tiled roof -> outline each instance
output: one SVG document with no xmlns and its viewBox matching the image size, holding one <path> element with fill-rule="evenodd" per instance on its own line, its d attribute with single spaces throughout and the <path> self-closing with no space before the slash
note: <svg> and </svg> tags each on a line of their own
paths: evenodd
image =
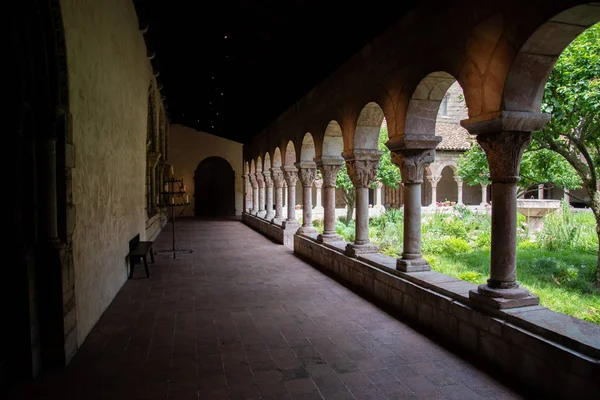
<svg viewBox="0 0 600 400">
<path fill-rule="evenodd" d="M 438 144 L 437 149 L 440 150 L 467 150 L 471 147 L 472 139 L 468 131 L 458 124 L 441 122 L 437 121 L 435 135 L 442 137 L 442 141 Z"/>
</svg>

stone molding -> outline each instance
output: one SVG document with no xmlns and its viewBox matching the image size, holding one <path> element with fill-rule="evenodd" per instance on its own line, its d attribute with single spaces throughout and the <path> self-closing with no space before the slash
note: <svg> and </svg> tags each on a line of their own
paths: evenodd
<svg viewBox="0 0 600 400">
<path fill-rule="evenodd" d="M 254 189 L 257 189 L 258 187 L 258 183 L 256 178 L 256 174 L 252 173 L 249 174 L 249 175 L 251 183 L 251 187 Z"/>
<path fill-rule="evenodd" d="M 312 188 L 314 182 L 316 178 L 316 169 L 314 168 L 302 168 L 300 169 L 299 170 L 299 178 L 301 182 L 303 187 L 308 187 Z"/>
<path fill-rule="evenodd" d="M 147 153 L 147 157 L 148 167 L 152 169 L 156 167 L 158 164 L 159 160 L 161 156 L 161 153 L 152 151 L 148 151 Z"/>
<path fill-rule="evenodd" d="M 286 184 L 287 182 L 288 187 L 295 187 L 298 180 L 298 174 L 297 169 L 296 171 L 294 167 L 294 170 L 284 170 L 284 177 Z"/>
<path fill-rule="evenodd" d="M 272 180 L 273 178 L 275 188 L 283 188 L 284 182 L 284 175 L 280 168 L 272 168 L 271 170 L 272 176 Z"/>
<path fill-rule="evenodd" d="M 437 185 L 441 179 L 441 176 L 433 175 L 427 175 L 427 178 L 430 183 L 432 187 L 437 187 Z"/>
<path fill-rule="evenodd" d="M 425 168 L 435 161 L 435 149 L 402 149 L 391 152 L 392 162 L 400 168 L 403 183 L 407 184 L 416 183 L 422 183 Z"/>
<path fill-rule="evenodd" d="M 267 188 L 273 188 L 273 184 L 274 184 L 270 171 L 264 171 L 263 173 L 265 184 Z"/>
<path fill-rule="evenodd" d="M 379 162 L 382 152 L 378 150 L 363 150 L 355 149 L 353 152 L 344 154 L 343 156 L 346 161 L 346 165 L 349 176 L 355 188 L 369 188 L 371 184 L 375 181 L 378 172 Z"/>
<path fill-rule="evenodd" d="M 314 182 L 314 185 L 316 189 L 321 189 L 323 186 L 323 180 L 318 178 L 316 178 Z"/>
<path fill-rule="evenodd" d="M 520 166 L 524 150 L 531 141 L 531 132 L 512 132 L 501 132 L 481 134 L 477 135 L 477 141 L 485 151 L 489 166 L 490 172 L 490 178 L 492 182 L 505 183 L 515 183 L 519 181 Z"/>
<path fill-rule="evenodd" d="M 542 129 L 550 119 L 550 115 L 548 114 L 533 112 L 509 111 L 504 110 L 490 113 L 467 119 L 460 122 L 463 127 L 468 130 L 471 135 L 476 135 L 505 132 L 532 132 Z"/>
<path fill-rule="evenodd" d="M 256 180 L 259 188 L 265 188 L 265 184 L 264 175 L 261 173 L 263 172 L 257 172 L 256 175 Z"/>
</svg>

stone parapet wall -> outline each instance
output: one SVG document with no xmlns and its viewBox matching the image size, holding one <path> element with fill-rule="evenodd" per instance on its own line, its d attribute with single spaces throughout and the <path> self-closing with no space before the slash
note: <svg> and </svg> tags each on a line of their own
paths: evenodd
<svg viewBox="0 0 600 400">
<path fill-rule="evenodd" d="M 600 398 L 600 326 L 557 313 L 540 306 L 526 307 L 503 311 L 482 308 L 469 300 L 469 290 L 477 288 L 473 284 L 432 271 L 412 273 L 404 273 L 396 270 L 396 259 L 378 253 L 351 258 L 344 255 L 345 242 L 323 245 L 308 237 L 294 235 L 294 252 L 303 258 L 317 265 L 329 274 L 341 279 L 396 310 L 401 314 L 453 342 L 465 350 L 501 369 L 511 376 L 552 397 L 568 398 L 575 394 L 579 398 Z"/>
<path fill-rule="evenodd" d="M 294 239 L 293 237 L 297 229 L 283 229 L 280 225 L 274 224 L 262 218 L 257 217 L 247 213 L 242 213 L 242 221 L 247 225 L 278 243 L 280 243 L 293 250 L 294 243 Z"/>
<path fill-rule="evenodd" d="M 168 220 L 167 216 L 164 214 L 159 212 L 150 218 L 146 222 L 146 231 L 145 229 L 146 236 L 146 240 L 150 241 L 154 241 L 158 235 L 162 230 L 163 227 L 167 224 Z"/>
</svg>

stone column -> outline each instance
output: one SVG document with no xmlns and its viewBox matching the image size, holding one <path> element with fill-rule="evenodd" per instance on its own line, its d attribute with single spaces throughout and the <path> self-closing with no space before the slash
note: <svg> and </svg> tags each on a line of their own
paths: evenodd
<svg viewBox="0 0 600 400">
<path fill-rule="evenodd" d="M 463 183 L 462 178 L 458 177 L 460 176 L 455 176 L 454 178 L 457 184 L 457 204 L 463 204 Z"/>
<path fill-rule="evenodd" d="M 274 184 L 275 188 L 275 216 L 271 222 L 276 224 L 280 224 L 284 217 L 282 209 L 283 199 L 283 190 L 284 180 L 283 173 L 280 168 L 272 168 L 271 171 Z"/>
<path fill-rule="evenodd" d="M 252 188 L 252 205 L 251 214 L 255 216 L 258 214 L 259 210 L 259 191 L 258 182 L 256 178 L 256 173 L 251 173 L 250 176 Z"/>
<path fill-rule="evenodd" d="M 378 181 L 376 182 L 375 183 L 375 190 L 374 194 L 375 200 L 374 210 L 377 215 L 380 215 L 386 212 L 384 205 L 382 203 L 382 191 L 383 183 Z"/>
<path fill-rule="evenodd" d="M 437 185 L 441 178 L 441 176 L 428 175 L 427 178 L 431 185 L 432 191 L 432 201 L 430 205 L 433 208 L 437 206 Z"/>
<path fill-rule="evenodd" d="M 335 158 L 327 159 L 323 158 L 317 162 L 323 178 L 323 194 L 324 216 L 324 229 L 323 234 L 319 235 L 317 239 L 318 242 L 323 243 L 333 242 L 343 240 L 336 232 L 335 227 L 336 216 L 335 215 L 335 187 L 337 175 L 341 168 L 343 160 L 340 156 Z"/>
<path fill-rule="evenodd" d="M 250 180 L 250 174 L 245 174 L 243 176 L 245 184 L 245 192 L 244 201 L 245 203 L 244 210 L 247 214 L 251 211 L 252 205 L 252 188 Z"/>
<path fill-rule="evenodd" d="M 323 181 L 324 180 L 316 178 L 315 181 L 314 185 L 316 190 L 316 204 L 314 208 L 313 209 L 313 215 L 316 216 L 323 216 L 324 219 L 324 209 L 322 205 L 322 193 Z"/>
<path fill-rule="evenodd" d="M 283 203 L 284 201 L 283 207 L 285 207 L 286 211 L 285 215 L 287 215 L 288 196 L 287 183 L 284 178 L 283 196 Z"/>
<path fill-rule="evenodd" d="M 256 173 L 256 177 L 258 184 L 258 192 L 259 210 L 257 216 L 261 218 L 264 218 L 266 214 L 265 205 L 265 183 L 264 176 L 261 171 Z"/>
<path fill-rule="evenodd" d="M 273 187 L 274 183 L 271 175 L 271 171 L 264 171 L 263 173 L 265 182 L 266 190 L 266 212 L 265 219 L 270 221 L 274 218 L 273 201 Z"/>
<path fill-rule="evenodd" d="M 547 114 L 502 111 L 493 115 L 488 120 L 480 118 L 474 121 L 468 120 L 460 122 L 472 134 L 477 134 L 477 140 L 484 150 L 488 161 L 492 186 L 491 237 L 491 253 L 490 276 L 487 283 L 470 292 L 470 299 L 499 309 L 535 305 L 539 304 L 539 299 L 526 289 L 521 287 L 516 279 L 517 184 L 519 178 L 521 158 L 524 150 L 531 140 L 531 132 L 542 128 L 549 118 Z"/>
<path fill-rule="evenodd" d="M 294 229 L 298 228 L 299 224 L 295 217 L 296 189 L 296 184 L 298 179 L 298 175 L 297 168 L 293 166 L 284 166 L 282 168 L 284 172 L 284 178 L 287 184 L 288 189 L 287 192 L 287 219 L 282 224 L 285 229 Z"/>
<path fill-rule="evenodd" d="M 538 184 L 538 199 L 544 199 L 544 184 Z"/>
<path fill-rule="evenodd" d="M 397 260 L 397 269 L 406 272 L 426 271 L 432 269 L 426 260 L 422 258 L 421 247 L 421 185 L 423 181 L 423 175 L 426 167 L 435 160 L 435 149 L 419 149 L 411 148 L 409 143 L 403 149 L 401 146 L 392 150 L 392 161 L 400 168 L 403 185 L 404 209 L 404 227 L 403 250 L 402 257 Z"/>
<path fill-rule="evenodd" d="M 369 241 L 369 186 L 372 184 L 376 177 L 382 152 L 377 150 L 361 150 L 355 149 L 354 152 L 343 154 L 346 161 L 346 165 L 349 177 L 352 181 L 356 191 L 356 197 L 355 204 L 356 210 L 355 227 L 355 241 L 346 245 L 346 254 L 352 257 L 356 257 L 361 254 L 378 252 L 378 247 Z"/>
<path fill-rule="evenodd" d="M 298 231 L 298 233 L 305 234 L 316 234 L 316 230 L 312 224 L 312 187 L 316 178 L 316 164 L 313 162 L 304 162 L 302 163 L 297 163 L 296 165 L 299 171 L 299 176 L 303 189 L 303 196 L 302 201 L 303 205 L 302 212 L 302 225 Z"/>
<path fill-rule="evenodd" d="M 155 169 L 158 164 L 159 160 L 161 154 L 157 152 L 151 151 L 147 153 L 148 170 L 148 174 L 150 182 L 150 190 L 151 190 L 149 194 L 150 198 L 150 208 L 149 212 L 153 215 L 159 212 L 157 204 L 157 197 L 160 190 L 156 181 Z"/>
<path fill-rule="evenodd" d="M 487 205 L 487 184 L 481 183 L 482 197 L 481 204 L 479 204 L 483 207 Z"/>
</svg>

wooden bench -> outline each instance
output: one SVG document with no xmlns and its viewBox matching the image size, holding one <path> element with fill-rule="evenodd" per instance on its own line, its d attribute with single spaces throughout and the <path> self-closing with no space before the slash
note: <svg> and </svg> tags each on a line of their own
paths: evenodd
<svg viewBox="0 0 600 400">
<path fill-rule="evenodd" d="M 130 268 L 129 279 L 133 278 L 134 269 L 137 263 L 143 260 L 146 273 L 146 275 L 149 279 L 150 275 L 147 259 L 148 252 L 150 254 L 151 262 L 154 263 L 153 242 L 149 241 L 140 241 L 140 234 L 138 233 L 134 238 L 129 241 L 129 251 L 128 255 L 130 259 Z"/>
</svg>

